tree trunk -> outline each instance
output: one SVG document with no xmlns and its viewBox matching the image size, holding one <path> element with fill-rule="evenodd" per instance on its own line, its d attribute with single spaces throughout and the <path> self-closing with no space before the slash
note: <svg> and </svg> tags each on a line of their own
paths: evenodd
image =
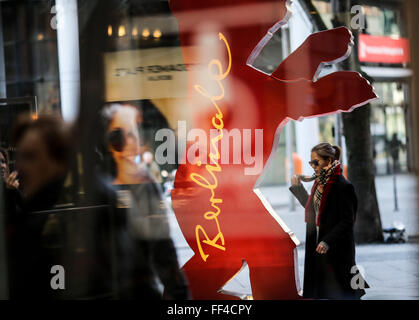
<svg viewBox="0 0 419 320">
<path fill-rule="evenodd" d="M 370 115 L 371 107 L 370 104 L 360 107 L 349 113 L 342 114 L 343 128 L 347 148 L 348 168 L 348 178 L 354 186 L 356 192 L 358 197 L 358 204 L 357 219 L 355 225 L 355 240 L 360 243 L 383 241 L 382 227 L 376 192 L 374 174 L 374 166 L 372 152 L 372 141 L 370 131 Z"/>
<path fill-rule="evenodd" d="M 356 192 L 358 197 L 358 204 L 357 219 L 355 225 L 355 239 L 358 243 L 383 242 L 383 237 L 381 219 L 377 200 L 375 184 L 375 174 L 372 150 L 372 141 L 370 127 L 370 121 L 371 105 L 367 104 L 354 110 L 350 113 L 342 113 L 343 131 L 346 141 L 348 161 L 348 178 L 354 186 Z M 334 21 L 333 23 L 335 27 L 344 25 L 350 29 L 351 11 L 351 0 L 336 0 L 336 9 Z M 342 65 L 343 69 L 361 72 L 359 61 L 357 55 L 357 46 L 355 45 L 350 56 Z M 357 43 L 357 30 L 352 30 Z M 369 77 L 364 74 L 362 75 L 371 81 Z"/>
</svg>

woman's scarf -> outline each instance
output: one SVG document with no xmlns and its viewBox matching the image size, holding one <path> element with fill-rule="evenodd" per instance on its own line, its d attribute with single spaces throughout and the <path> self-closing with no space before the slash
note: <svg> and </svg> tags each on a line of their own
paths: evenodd
<svg viewBox="0 0 419 320">
<path fill-rule="evenodd" d="M 317 178 L 319 183 L 324 186 L 327 182 L 328 178 L 333 175 L 337 167 L 340 166 L 340 162 L 337 160 L 335 160 L 332 164 L 327 170 L 323 169 L 322 168 L 319 175 Z"/>
<path fill-rule="evenodd" d="M 326 170 L 322 169 L 319 175 L 317 176 L 311 192 L 310 197 L 305 209 L 306 213 L 306 222 L 315 222 L 318 227 L 319 225 L 320 217 L 327 197 L 330 192 L 331 187 L 334 182 L 338 176 L 342 174 L 341 166 L 339 161 L 335 160 L 330 167 Z M 315 212 L 318 212 L 316 220 L 315 218 Z M 310 204 L 313 203 L 313 205 Z"/>
</svg>

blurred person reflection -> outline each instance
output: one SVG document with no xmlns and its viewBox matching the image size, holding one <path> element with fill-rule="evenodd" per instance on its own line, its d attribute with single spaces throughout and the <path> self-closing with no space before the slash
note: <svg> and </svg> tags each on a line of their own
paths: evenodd
<svg viewBox="0 0 419 320">
<path fill-rule="evenodd" d="M 133 256 L 126 264 L 137 270 L 131 270 L 134 274 L 131 279 L 125 276 L 130 273 L 125 271 L 121 277 L 128 279 L 125 281 L 138 281 L 144 285 L 133 287 L 127 296 L 120 295 L 120 297 L 134 298 L 143 296 L 142 289 L 153 287 L 158 292 L 157 280 L 161 281 L 164 288 L 163 298 L 172 299 L 185 299 L 189 297 L 186 281 L 179 267 L 175 248 L 170 236 L 170 231 L 167 214 L 167 206 L 163 199 L 160 187 L 152 176 L 147 165 L 142 164 L 144 152 L 150 142 L 145 140 L 142 126 L 143 118 L 142 111 L 133 105 L 115 103 L 105 106 L 103 113 L 106 131 L 106 148 L 110 152 L 111 158 L 115 165 L 113 184 L 117 193 L 117 205 L 120 210 L 120 214 L 126 219 L 126 227 L 130 236 L 134 238 L 137 254 L 143 254 L 142 261 L 151 264 L 148 269 L 146 265 L 141 268 L 135 268 Z M 146 298 L 153 298 L 153 293 Z M 145 154 L 145 158 L 150 157 Z"/>
<path fill-rule="evenodd" d="M 52 209 L 60 196 L 69 167 L 70 141 L 68 129 L 60 117 L 55 115 L 40 115 L 36 120 L 28 115 L 19 118 L 13 130 L 13 141 L 16 146 L 16 172 L 14 178 L 19 178 L 21 192 L 13 207 L 6 211 L 9 286 L 10 290 L 9 294 L 11 299 L 40 299 L 53 298 L 54 292 L 50 285 L 51 276 L 50 271 L 54 262 L 46 246 L 45 239 L 49 218 L 47 214 L 37 212 Z"/>
<path fill-rule="evenodd" d="M 134 106 L 126 105 L 114 104 L 105 109 L 105 118 L 109 119 L 109 125 L 107 129 L 107 137 L 109 148 L 116 166 L 116 176 L 112 183 L 116 185 L 125 184 L 131 184 L 140 183 L 147 180 L 146 173 L 140 168 L 141 158 L 140 131 L 138 127 L 142 121 L 142 115 Z"/>
</svg>

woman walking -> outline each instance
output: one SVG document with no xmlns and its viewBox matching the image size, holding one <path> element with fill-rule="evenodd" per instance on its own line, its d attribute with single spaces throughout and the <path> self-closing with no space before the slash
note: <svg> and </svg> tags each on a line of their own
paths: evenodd
<svg viewBox="0 0 419 320">
<path fill-rule="evenodd" d="M 364 289 L 369 287 L 356 267 L 355 258 L 355 247 L 353 230 L 357 208 L 357 199 L 353 185 L 344 178 L 339 160 L 341 153 L 340 147 L 331 145 L 327 143 L 322 143 L 312 148 L 310 164 L 316 173 L 311 177 L 297 175 L 293 176 L 290 190 L 305 208 L 306 234 L 305 254 L 304 283 L 303 297 L 318 299 L 358 299 L 366 293 Z M 308 182 L 315 180 L 309 196 L 300 181 Z"/>
</svg>

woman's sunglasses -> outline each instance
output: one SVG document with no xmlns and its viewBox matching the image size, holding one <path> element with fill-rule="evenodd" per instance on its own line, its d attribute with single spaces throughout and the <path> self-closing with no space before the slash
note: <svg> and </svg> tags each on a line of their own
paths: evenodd
<svg viewBox="0 0 419 320">
<path fill-rule="evenodd" d="M 118 128 L 113 130 L 107 134 L 107 139 L 108 143 L 114 150 L 118 152 L 122 152 L 127 142 L 126 142 L 126 134 L 122 128 Z M 143 129 L 139 126 L 138 128 L 139 136 L 139 142 L 142 147 L 145 144 L 144 133 Z M 131 132 L 127 134 L 128 135 L 132 134 L 132 132 Z"/>
<path fill-rule="evenodd" d="M 126 144 L 125 135 L 124 137 L 124 132 L 122 129 L 118 128 L 109 132 L 107 137 L 108 143 L 115 151 L 120 152 L 123 150 Z"/>
<path fill-rule="evenodd" d="M 314 161 L 309 161 L 309 163 L 311 166 L 315 166 L 315 167 L 319 166 L 319 160 L 312 160 Z"/>
</svg>

